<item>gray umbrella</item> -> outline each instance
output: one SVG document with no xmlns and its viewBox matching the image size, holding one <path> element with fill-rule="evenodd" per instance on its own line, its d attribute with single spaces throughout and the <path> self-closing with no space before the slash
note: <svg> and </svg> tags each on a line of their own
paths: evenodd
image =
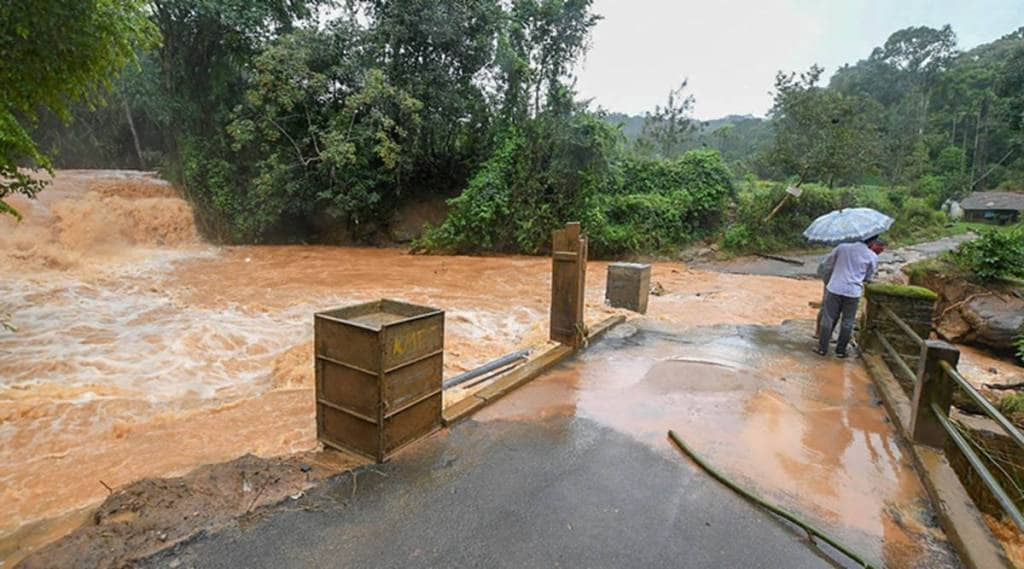
<svg viewBox="0 0 1024 569">
<path fill-rule="evenodd" d="M 833 244 L 844 242 L 862 241 L 866 239 L 880 234 L 889 229 L 893 222 L 892 218 L 871 208 L 849 208 L 831 212 L 816 219 L 803 233 L 804 237 L 811 241 Z"/>
</svg>

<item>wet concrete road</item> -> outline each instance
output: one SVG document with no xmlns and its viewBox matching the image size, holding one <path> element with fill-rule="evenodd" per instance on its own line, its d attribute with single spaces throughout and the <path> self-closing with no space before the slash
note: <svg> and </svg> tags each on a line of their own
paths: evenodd
<svg viewBox="0 0 1024 569">
<path fill-rule="evenodd" d="M 257 568 L 306 567 L 776 567 L 829 567 L 797 534 L 683 462 L 663 457 L 643 444 L 587 419 L 559 417 L 536 423 L 462 423 L 449 434 L 441 434 L 389 464 L 368 468 L 340 478 L 249 527 L 232 529 L 151 561 L 149 567 Z"/>
<path fill-rule="evenodd" d="M 782 256 L 795 262 L 788 263 L 780 260 L 765 257 L 749 256 L 723 261 L 699 262 L 692 264 L 695 268 L 737 274 L 787 277 L 792 278 L 814 279 L 819 262 L 828 249 L 824 247 L 820 253 Z M 885 280 L 898 279 L 902 267 L 910 263 L 934 257 L 955 249 L 962 243 L 978 237 L 975 233 L 969 232 L 964 234 L 947 237 L 933 241 L 888 250 L 880 256 L 876 280 Z"/>
<path fill-rule="evenodd" d="M 151 559 L 145 567 L 721 567 L 832 567 L 798 530 L 743 500 L 691 464 L 664 437 L 668 428 L 674 428 L 711 462 L 744 485 L 817 524 L 881 567 L 959 567 L 943 536 L 858 362 L 817 359 L 807 347 L 810 323 L 685 328 L 649 321 L 620 326 L 595 346 L 466 421 L 400 454 L 392 462 L 341 476 L 301 497 L 231 528 Z"/>
</svg>

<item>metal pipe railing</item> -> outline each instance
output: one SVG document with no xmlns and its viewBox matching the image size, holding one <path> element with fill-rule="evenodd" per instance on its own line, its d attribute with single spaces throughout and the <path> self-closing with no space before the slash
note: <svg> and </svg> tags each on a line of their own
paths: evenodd
<svg viewBox="0 0 1024 569">
<path fill-rule="evenodd" d="M 925 346 L 925 341 L 900 317 L 890 308 L 884 305 L 879 306 L 885 314 L 906 334 L 920 347 Z"/>
<path fill-rule="evenodd" d="M 899 369 L 905 374 L 908 380 L 912 383 L 918 381 L 917 375 L 904 360 L 902 355 L 898 353 L 888 340 L 883 333 L 876 329 L 874 331 L 879 342 L 894 361 Z"/>
<path fill-rule="evenodd" d="M 1024 516 L 1013 500 L 992 473 L 980 455 L 972 448 L 972 444 L 948 416 L 949 411 L 934 401 L 930 401 L 929 408 L 938 423 L 959 450 L 1007 515 L 1021 531 L 1024 531 Z M 972 385 L 957 371 L 955 363 L 940 358 L 937 363 L 945 376 L 966 393 L 971 400 L 990 418 L 999 425 L 1020 449 L 1024 449 L 1024 434 L 1001 413 Z M 883 349 L 891 357 L 892 367 L 898 368 L 908 379 L 915 383 L 923 380 L 910 367 L 882 331 L 876 327 L 873 331 Z M 881 305 L 881 313 L 892 321 L 922 349 L 923 357 L 929 357 L 928 343 L 921 337 L 898 315 L 889 307 Z M 932 397 L 923 398 L 922 403 Z M 945 406 L 949 407 L 948 398 Z M 915 415 L 920 412 L 915 408 Z"/>
<path fill-rule="evenodd" d="M 1004 511 L 1012 520 L 1020 530 L 1024 531 L 1024 517 L 1013 501 L 995 478 L 964 436 L 952 423 L 943 410 L 937 404 L 931 403 L 931 409 L 940 424 L 962 453 L 972 468 L 981 478 L 983 482 L 996 499 Z"/>
<path fill-rule="evenodd" d="M 970 398 L 977 405 L 994 421 L 1000 426 L 1013 441 L 1017 444 L 1019 448 L 1024 449 L 1024 435 L 975 388 L 948 362 L 942 361 L 940 365 L 948 377 L 954 381 Z"/>
<path fill-rule="evenodd" d="M 467 382 L 493 371 L 509 366 L 527 358 L 532 351 L 529 349 L 524 349 L 506 355 L 487 363 L 472 370 L 463 373 L 443 381 L 443 388 L 448 389 Z"/>
</svg>

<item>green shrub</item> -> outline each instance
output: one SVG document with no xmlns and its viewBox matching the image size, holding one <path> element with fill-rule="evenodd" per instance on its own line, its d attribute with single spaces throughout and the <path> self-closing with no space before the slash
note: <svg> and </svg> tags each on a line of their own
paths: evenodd
<svg viewBox="0 0 1024 569">
<path fill-rule="evenodd" d="M 591 249 L 596 256 L 654 253 L 669 253 L 715 229 L 720 222 L 721 214 L 733 192 L 730 176 L 719 154 L 714 151 L 698 150 L 689 152 L 674 160 L 657 160 L 629 157 L 619 163 L 620 178 L 604 192 L 595 194 L 586 205 L 586 211 L 582 217 L 589 236 Z"/>
<path fill-rule="evenodd" d="M 613 161 L 620 153 L 621 136 L 615 128 L 594 115 L 586 113 L 568 114 L 550 113 L 532 120 L 525 129 L 508 128 L 499 137 L 496 150 L 475 172 L 463 193 L 449 201 L 450 210 L 447 218 L 440 226 L 427 231 L 417 246 L 428 251 L 473 252 L 485 250 L 512 252 L 537 253 L 548 247 L 552 230 L 571 220 L 581 220 L 592 197 L 602 192 L 617 178 Z"/>
<path fill-rule="evenodd" d="M 589 238 L 590 251 L 594 256 L 669 253 L 715 229 L 733 191 L 729 173 L 717 151 L 691 151 L 674 160 L 657 160 L 620 155 L 612 162 L 614 148 L 601 142 L 605 135 L 596 129 L 578 135 L 575 146 L 567 148 L 548 143 L 533 149 L 527 137 L 515 131 L 507 134 L 493 155 L 478 169 L 463 194 L 449 201 L 450 213 L 442 225 L 428 231 L 417 245 L 429 251 L 473 252 L 481 249 L 533 253 L 547 249 L 551 230 L 570 220 L 579 220 Z M 582 160 L 576 169 L 553 172 L 550 165 L 568 156 L 578 161 L 589 153 L 591 159 Z M 587 125 L 568 126 L 570 131 Z M 536 138 L 548 142 L 549 136 Z"/>
<path fill-rule="evenodd" d="M 947 220 L 945 214 L 934 208 L 923 198 L 908 198 L 896 215 L 890 234 L 893 239 L 907 241 L 940 237 Z"/>
<path fill-rule="evenodd" d="M 984 282 L 1007 277 L 1014 278 L 1024 277 L 1024 225 L 1008 231 L 988 230 L 977 239 L 961 244 L 952 257 L 958 264 Z"/>
<path fill-rule="evenodd" d="M 749 249 L 754 238 L 752 232 L 748 226 L 742 223 L 730 225 L 724 234 L 722 241 L 722 245 L 725 249 L 733 251 L 741 251 Z"/>
<path fill-rule="evenodd" d="M 869 207 L 895 218 L 889 237 L 897 241 L 904 241 L 935 237 L 942 234 L 947 218 L 923 198 L 911 197 L 904 187 L 859 186 L 830 189 L 816 184 L 803 185 L 800 198 L 791 198 L 769 222 L 764 221 L 785 195 L 785 186 L 781 184 L 746 184 L 736 199 L 736 218 L 722 238 L 722 247 L 733 252 L 774 251 L 807 247 L 809 243 L 803 237 L 802 233 L 816 218 L 834 210 L 847 207 Z"/>
<path fill-rule="evenodd" d="M 785 186 L 781 184 L 758 184 L 740 193 L 736 198 L 736 211 L 735 218 L 722 242 L 723 247 L 733 252 L 766 251 L 780 250 L 804 247 L 808 245 L 801 232 L 817 217 L 840 207 L 840 192 L 815 184 L 803 185 L 800 198 L 790 198 L 785 206 L 768 222 L 763 221 L 785 196 Z"/>
<path fill-rule="evenodd" d="M 938 209 L 947 197 L 947 191 L 948 181 L 944 176 L 930 175 L 926 175 L 917 179 L 911 187 L 911 195 L 917 198 L 924 199 L 931 208 Z"/>
<path fill-rule="evenodd" d="M 1012 393 L 999 399 L 996 405 L 999 411 L 1013 420 L 1017 419 L 1016 415 L 1024 414 L 1024 394 L 1018 393 Z"/>
</svg>

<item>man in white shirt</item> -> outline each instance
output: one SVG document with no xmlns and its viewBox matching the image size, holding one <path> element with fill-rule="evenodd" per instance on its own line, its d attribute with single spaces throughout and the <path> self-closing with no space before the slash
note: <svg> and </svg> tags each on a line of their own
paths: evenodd
<svg viewBox="0 0 1024 569">
<path fill-rule="evenodd" d="M 830 274 L 826 288 L 821 310 L 817 353 L 823 356 L 828 354 L 828 345 L 835 327 L 841 318 L 840 330 L 836 348 L 836 355 L 840 358 L 847 358 L 847 348 L 851 338 L 858 306 L 865 282 L 871 278 L 877 267 L 877 258 L 885 244 L 875 236 L 863 242 L 839 244 L 823 261 L 825 272 Z"/>
</svg>

